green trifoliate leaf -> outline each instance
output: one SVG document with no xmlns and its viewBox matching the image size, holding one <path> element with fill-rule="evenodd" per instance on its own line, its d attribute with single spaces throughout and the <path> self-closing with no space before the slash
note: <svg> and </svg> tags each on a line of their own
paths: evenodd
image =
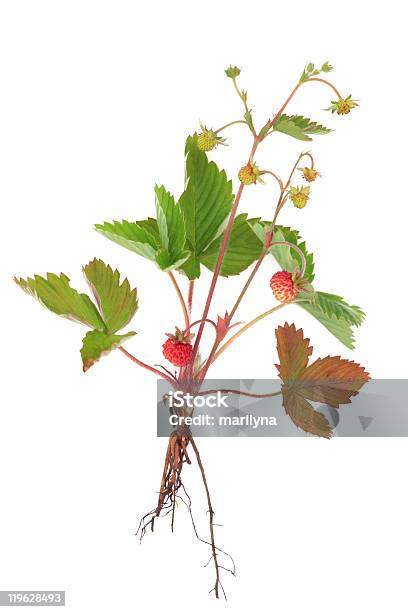
<svg viewBox="0 0 408 612">
<path fill-rule="evenodd" d="M 299 302 L 299 305 L 311 314 L 319 321 L 337 338 L 346 346 L 352 350 L 354 347 L 354 343 L 353 326 L 360 326 L 365 318 L 365 314 L 358 306 L 350 305 L 340 296 L 317 291 L 313 295 L 310 302 Z M 307 295 L 299 294 L 299 300 L 307 299 Z"/>
<path fill-rule="evenodd" d="M 199 150 L 196 144 L 196 136 L 188 138 L 186 144 L 186 183 L 185 190 L 180 199 L 179 203 L 184 216 L 187 237 L 186 248 L 191 251 L 193 259 L 198 260 L 202 254 L 221 232 L 225 221 L 231 210 L 233 201 L 232 184 L 227 178 L 224 171 L 220 171 L 214 162 L 209 162 L 205 153 Z"/>
<path fill-rule="evenodd" d="M 309 135 L 323 135 L 331 132 L 331 130 L 305 117 L 298 115 L 289 116 L 283 113 L 274 124 L 273 129 L 291 136 L 297 139 L 305 141 L 313 140 Z"/>
<path fill-rule="evenodd" d="M 188 258 L 190 253 L 187 249 L 183 249 L 177 253 L 178 241 L 179 235 L 177 235 L 175 229 L 177 226 L 176 222 L 178 218 L 176 213 L 173 218 L 169 211 L 172 208 L 167 209 L 168 218 L 166 222 L 166 215 L 161 207 L 159 209 L 159 215 L 161 226 L 160 231 L 157 219 L 150 218 L 138 222 L 120 221 L 113 221 L 112 223 L 96 224 L 95 229 L 101 234 L 120 245 L 156 263 L 163 271 L 167 271 L 180 267 L 184 261 Z M 163 247 L 162 238 L 167 246 Z M 171 241 L 175 235 L 175 242 Z"/>
<path fill-rule="evenodd" d="M 160 242 L 156 219 L 149 219 L 141 222 L 129 222 L 125 220 L 120 221 L 106 222 L 102 224 L 95 224 L 96 231 L 116 243 L 150 260 L 155 261 L 156 254 L 160 247 Z"/>
<path fill-rule="evenodd" d="M 263 244 L 254 230 L 259 220 L 257 219 L 251 219 L 247 220 L 247 214 L 240 214 L 235 219 L 232 228 L 231 234 L 220 271 L 221 276 L 227 276 L 239 274 L 250 266 L 255 261 L 260 257 Z M 201 256 L 201 262 L 213 272 L 217 261 L 220 248 L 224 235 L 223 233 L 220 237 L 215 240 Z"/>
<path fill-rule="evenodd" d="M 136 312 L 138 305 L 136 289 L 131 289 L 126 278 L 120 285 L 120 275 L 118 270 L 113 271 L 111 267 L 100 260 L 95 259 L 88 264 L 83 269 L 84 274 L 88 282 L 96 300 L 105 322 L 108 333 L 114 333 L 126 326 L 130 321 Z"/>
<path fill-rule="evenodd" d="M 107 354 L 122 344 L 127 339 L 135 335 L 135 332 L 130 332 L 123 335 L 110 334 L 105 332 L 95 330 L 87 333 L 83 339 L 83 344 L 80 352 L 83 364 L 83 371 L 85 372 L 97 361 L 103 356 Z"/>
<path fill-rule="evenodd" d="M 241 70 L 236 66 L 233 66 L 231 65 L 225 70 L 226 76 L 233 79 L 238 77 L 240 74 Z"/>
<path fill-rule="evenodd" d="M 95 306 L 87 295 L 79 293 L 69 285 L 69 279 L 65 274 L 57 275 L 52 273 L 48 273 L 46 278 L 36 275 L 32 278 L 22 279 L 14 279 L 17 284 L 26 292 L 37 299 L 48 309 L 56 314 L 89 326 L 100 331 L 105 330 L 105 325 L 101 316 L 98 312 Z"/>
</svg>

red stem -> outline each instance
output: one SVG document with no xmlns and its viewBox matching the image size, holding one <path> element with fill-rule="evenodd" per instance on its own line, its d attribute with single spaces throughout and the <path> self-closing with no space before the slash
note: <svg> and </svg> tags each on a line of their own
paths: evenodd
<svg viewBox="0 0 408 612">
<path fill-rule="evenodd" d="M 162 372 L 155 368 L 145 363 L 137 358 L 122 347 L 118 347 L 120 351 L 124 354 L 135 363 L 147 370 L 155 374 L 159 377 L 164 379 L 171 383 L 174 387 L 174 381 L 168 376 Z"/>
<path fill-rule="evenodd" d="M 224 238 L 219 253 L 215 269 L 213 275 L 202 318 L 194 346 L 192 362 L 193 364 L 196 357 L 199 345 L 203 332 L 206 318 L 208 314 L 221 267 L 223 259 L 229 240 L 232 229 L 233 222 L 235 217 L 244 186 L 245 184 L 241 183 L 234 201 L 227 227 L 225 231 Z"/>
<path fill-rule="evenodd" d="M 241 183 L 236 195 L 225 232 L 223 241 L 221 245 L 216 265 L 213 275 L 200 326 L 197 335 L 193 350 L 191 370 L 195 361 L 203 332 L 205 323 L 205 319 L 207 319 L 215 288 L 219 275 L 225 253 L 229 240 L 233 223 L 241 197 L 245 185 Z M 276 114 L 273 119 L 266 124 L 268 126 L 266 132 L 272 127 L 292 99 L 302 83 L 299 82 L 294 88 L 286 100 Z M 258 146 L 260 139 L 258 135 L 254 134 L 255 137 L 249 158 L 249 162 L 251 162 Z M 210 360 L 207 358 L 204 375 L 210 364 Z"/>
<path fill-rule="evenodd" d="M 192 310 L 192 306 L 194 290 L 194 280 L 192 280 L 189 282 L 188 301 L 188 308 L 189 316 L 191 317 Z"/>
</svg>

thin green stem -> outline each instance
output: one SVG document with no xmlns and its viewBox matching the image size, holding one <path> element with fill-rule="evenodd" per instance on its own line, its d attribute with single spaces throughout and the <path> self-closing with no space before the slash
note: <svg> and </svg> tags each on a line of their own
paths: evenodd
<svg viewBox="0 0 408 612">
<path fill-rule="evenodd" d="M 293 243 L 286 241 L 278 241 L 276 242 L 272 242 L 269 248 L 269 250 L 274 246 L 280 245 L 284 245 L 289 247 L 296 251 L 299 255 L 301 257 L 302 265 L 300 273 L 300 276 L 303 277 L 305 273 L 306 267 L 306 260 L 305 256 L 303 252 L 298 246 Z"/>
<path fill-rule="evenodd" d="M 250 114 L 250 111 L 247 103 L 246 94 L 240 91 L 236 82 L 236 78 L 232 79 L 234 87 L 237 93 L 244 105 L 245 111 L 246 114 Z M 248 125 L 255 139 L 257 136 L 255 129 L 246 121 L 244 122 Z"/>
<path fill-rule="evenodd" d="M 215 134 L 217 134 L 227 128 L 233 125 L 240 124 L 246 124 L 246 121 L 242 120 L 235 120 L 224 125 L 215 131 Z"/>
<path fill-rule="evenodd" d="M 174 275 L 170 270 L 168 274 L 176 291 L 183 312 L 185 323 L 185 327 L 189 327 L 189 316 L 185 301 L 183 297 L 182 293 L 176 279 Z"/>
</svg>

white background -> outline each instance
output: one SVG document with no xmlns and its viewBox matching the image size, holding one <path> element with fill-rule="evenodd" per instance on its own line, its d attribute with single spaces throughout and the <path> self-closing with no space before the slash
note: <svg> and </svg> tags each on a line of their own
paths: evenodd
<svg viewBox="0 0 408 612">
<path fill-rule="evenodd" d="M 132 326 L 139 332 L 127 347 L 151 363 L 160 362 L 164 334 L 182 321 L 171 285 L 152 264 L 102 238 L 91 229 L 94 223 L 115 218 L 142 219 L 153 212 L 153 185 L 157 180 L 178 195 L 183 186 L 183 148 L 186 135 L 196 130 L 200 119 L 213 128 L 238 117 L 242 107 L 223 71 L 231 62 L 243 68 L 240 84 L 247 89 L 258 127 L 282 104 L 307 61 L 331 61 L 337 69 L 331 76 L 342 92 L 361 99 L 361 107 L 343 118 L 323 112 L 333 95 L 316 84 L 305 86 L 290 106 L 290 113 L 302 113 L 336 129 L 310 144 L 324 178 L 313 186 L 311 203 L 302 212 L 288 206 L 281 220 L 299 229 L 316 257 L 316 288 L 339 293 L 368 312 L 365 324 L 357 333 L 357 350 L 349 352 L 304 312 L 294 306 L 259 325 L 218 362 L 211 373 L 224 377 L 276 377 L 274 326 L 287 320 L 303 327 L 318 355 L 337 354 L 362 362 L 374 377 L 406 377 L 406 185 L 405 64 L 403 60 L 405 29 L 401 3 L 313 2 L 138 2 L 2 0 L 0 20 L 2 268 L 2 400 L 0 430 L 0 589 L 66 589 L 68 610 L 129 610 L 155 608 L 208 610 L 217 605 L 206 592 L 212 587 L 213 568 L 202 569 L 210 551 L 194 539 L 186 511 L 180 509 L 174 536 L 164 519 L 140 547 L 134 533 L 139 516 L 155 504 L 166 441 L 155 438 L 155 380 L 118 354 L 109 355 L 84 376 L 78 355 L 83 329 L 48 312 L 18 290 L 11 276 L 64 271 L 78 288 L 85 289 L 80 267 L 96 255 L 116 267 L 138 287 L 141 306 Z M 230 610 L 262 609 L 319 611 L 406 609 L 407 498 L 406 489 L 407 440 L 403 439 L 262 439 L 205 440 L 200 443 L 216 510 L 219 544 L 234 555 L 239 577 L 224 579 Z M 279 134 L 261 148 L 256 161 L 285 175 L 304 144 Z M 251 140 L 243 127 L 231 128 L 228 147 L 218 149 L 211 157 L 233 177 L 248 155 Z M 238 315 L 246 321 L 272 304 L 268 281 L 275 267 L 268 261 Z M 270 218 L 276 192 L 275 185 L 245 189 L 241 210 Z M 185 478 L 191 492 L 201 533 L 206 536 L 205 502 L 196 469 L 187 468 Z M 243 279 L 220 282 L 214 301 L 214 316 L 230 305 Z M 204 272 L 196 298 L 201 305 L 211 276 Z"/>
</svg>

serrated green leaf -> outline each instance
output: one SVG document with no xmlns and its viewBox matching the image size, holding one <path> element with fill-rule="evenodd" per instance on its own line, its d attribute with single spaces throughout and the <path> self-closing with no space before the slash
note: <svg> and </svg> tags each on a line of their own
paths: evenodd
<svg viewBox="0 0 408 612">
<path fill-rule="evenodd" d="M 349 322 L 351 325 L 360 326 L 364 320 L 365 314 L 360 307 L 354 305 L 350 305 L 340 296 L 333 294 L 318 291 L 315 292 L 313 302 L 320 310 L 330 317 L 334 316 L 339 319 L 343 319 Z"/>
<path fill-rule="evenodd" d="M 219 234 L 225 220 L 231 210 L 233 201 L 232 184 L 227 178 L 224 171 L 220 171 L 214 162 L 209 162 L 205 153 L 199 150 L 196 144 L 196 135 L 186 139 L 186 188 L 179 201 L 185 220 L 187 240 L 187 248 L 190 249 L 195 258 L 199 259 L 202 254 Z"/>
<path fill-rule="evenodd" d="M 107 354 L 122 344 L 127 339 L 135 335 L 135 332 L 129 332 L 123 335 L 109 334 L 105 332 L 95 330 L 87 333 L 83 339 L 83 344 L 80 352 L 83 364 L 83 371 L 85 372 L 96 362 L 103 356 Z"/>
<path fill-rule="evenodd" d="M 354 334 L 351 326 L 347 321 L 338 319 L 335 317 L 329 317 L 313 304 L 304 302 L 306 303 L 299 303 L 299 305 L 317 319 L 321 323 L 341 342 L 348 348 L 353 349 L 354 347 Z"/>
<path fill-rule="evenodd" d="M 302 239 L 298 231 L 285 226 L 276 226 L 273 237 L 273 242 L 277 242 L 284 241 L 289 242 L 297 246 L 304 254 L 306 261 L 305 278 L 311 283 L 314 278 L 314 267 L 313 254 L 307 251 L 306 244 Z M 276 260 L 283 270 L 290 272 L 301 269 L 302 263 L 301 256 L 293 249 L 286 245 L 278 245 L 271 248 L 270 253 Z"/>
<path fill-rule="evenodd" d="M 70 286 L 68 277 L 64 274 L 58 275 L 48 272 L 46 278 L 36 275 L 32 278 L 22 279 L 14 279 L 17 284 L 26 292 L 37 299 L 48 309 L 56 314 L 89 326 L 100 331 L 105 330 L 105 325 L 95 306 L 87 295 L 78 292 Z"/>
<path fill-rule="evenodd" d="M 189 257 L 191 253 L 188 251 L 183 251 L 175 257 L 171 256 L 169 252 L 165 249 L 161 249 L 157 252 L 155 261 L 161 270 L 165 272 L 180 268 Z"/>
<path fill-rule="evenodd" d="M 257 225 L 259 219 L 247 219 L 247 214 L 240 214 L 235 219 L 232 228 L 230 239 L 225 254 L 221 268 L 220 273 L 223 276 L 237 275 L 247 268 L 260 257 L 262 250 L 262 243 L 253 228 Z M 215 240 L 201 256 L 200 261 L 213 272 L 217 261 L 220 248 L 224 234 Z"/>
<path fill-rule="evenodd" d="M 313 296 L 313 302 L 299 302 L 299 306 L 307 311 L 319 321 L 337 338 L 346 346 L 352 350 L 354 347 L 354 336 L 352 327 L 361 325 L 365 317 L 364 312 L 357 306 L 349 305 L 342 297 L 335 295 L 317 291 Z M 303 299 L 300 294 L 299 299 Z"/>
<path fill-rule="evenodd" d="M 163 186 L 155 186 L 156 204 L 157 224 L 162 248 L 168 251 L 170 258 L 175 261 L 179 259 L 180 253 L 184 250 L 186 235 L 184 219 L 179 205 L 176 205 L 174 198 Z"/>
<path fill-rule="evenodd" d="M 309 136 L 310 134 L 317 135 L 323 135 L 331 132 L 331 130 L 305 117 L 298 115 L 289 116 L 283 113 L 274 124 L 273 129 L 286 134 L 303 141 L 309 141 L 313 139 Z"/>
<path fill-rule="evenodd" d="M 95 259 L 88 264 L 83 269 L 84 274 L 94 295 L 105 322 L 108 333 L 114 333 L 126 326 L 130 321 L 136 312 L 138 305 L 137 294 L 136 289 L 131 289 L 126 278 L 120 285 L 120 275 L 118 270 L 113 271 L 111 267 L 100 260 Z"/>
<path fill-rule="evenodd" d="M 189 280 L 193 280 L 200 277 L 200 261 L 195 255 L 191 250 L 188 258 L 181 267 L 181 271 L 187 276 Z M 188 247 L 188 242 L 187 245 Z"/>
<path fill-rule="evenodd" d="M 148 234 L 152 242 L 155 246 L 155 248 L 160 248 L 160 237 L 157 220 L 149 217 L 148 219 L 137 221 L 137 225 L 141 228 L 145 230 Z"/>
<path fill-rule="evenodd" d="M 153 219 L 149 219 L 141 222 L 129 222 L 125 220 L 120 221 L 106 222 L 102 224 L 95 224 L 96 231 L 116 243 L 150 260 L 155 261 L 157 251 L 159 248 L 157 222 Z"/>
</svg>

